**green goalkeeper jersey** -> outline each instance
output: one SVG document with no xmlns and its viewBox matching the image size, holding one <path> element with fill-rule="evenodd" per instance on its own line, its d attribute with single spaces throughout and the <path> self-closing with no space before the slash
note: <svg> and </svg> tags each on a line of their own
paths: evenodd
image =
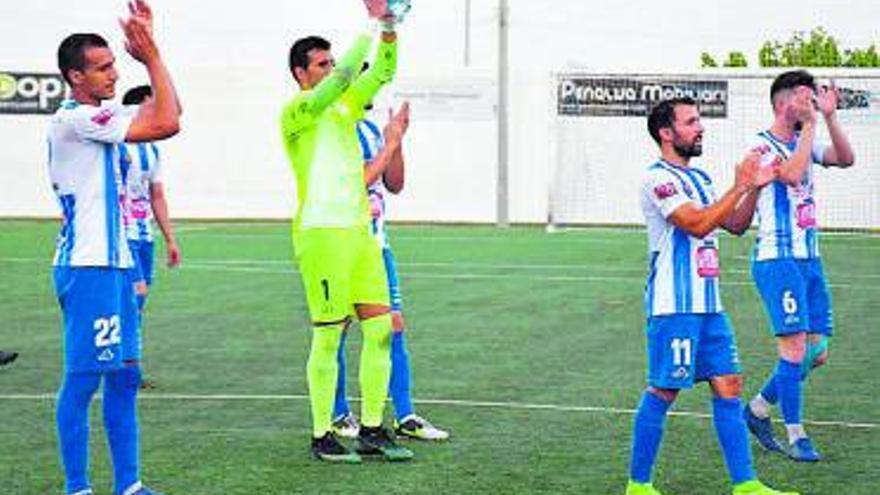
<svg viewBox="0 0 880 495">
<path fill-rule="evenodd" d="M 396 41 L 381 41 L 375 59 L 368 71 L 361 73 L 361 67 L 371 48 L 372 38 L 363 33 L 337 64 L 333 71 L 314 88 L 302 91 L 284 106 L 281 118 L 283 141 L 296 178 L 298 207 L 293 221 L 293 236 L 304 230 L 319 228 L 348 228 L 369 227 L 369 210 L 364 177 L 363 157 L 356 133 L 356 123 L 364 117 L 364 108 L 373 98 L 381 87 L 392 79 L 396 69 L 397 47 Z"/>
</svg>

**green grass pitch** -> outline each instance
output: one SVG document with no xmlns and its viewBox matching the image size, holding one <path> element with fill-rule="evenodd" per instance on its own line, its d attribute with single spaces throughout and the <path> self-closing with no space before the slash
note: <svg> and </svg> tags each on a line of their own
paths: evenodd
<svg viewBox="0 0 880 495">
<path fill-rule="evenodd" d="M 246 224 L 179 223 L 184 265 L 174 272 L 162 267 L 163 249 L 157 248 L 157 280 L 147 308 L 145 327 L 145 372 L 159 387 L 140 396 L 143 481 L 167 494 L 420 493 L 536 493 L 621 494 L 626 481 L 632 414 L 645 378 L 642 296 L 645 272 L 645 235 L 636 229 L 598 229 L 548 234 L 537 228 L 395 226 L 392 235 L 403 283 L 417 410 L 453 434 L 448 444 L 410 443 L 418 458 L 405 466 L 371 462 L 356 467 L 320 464 L 308 456 L 309 419 L 305 375 L 309 328 L 299 279 L 292 267 L 288 226 L 282 223 Z M 880 390 L 872 359 L 880 353 L 875 313 L 880 297 L 880 237 L 865 235 L 827 235 L 821 244 L 834 299 L 836 331 L 829 365 L 812 376 L 806 391 L 807 428 L 828 460 L 816 465 L 796 464 L 754 448 L 757 470 L 766 482 L 809 494 L 874 494 L 880 487 Z M 62 493 L 63 479 L 56 447 L 53 397 L 59 382 L 61 363 L 60 312 L 54 299 L 50 265 L 56 222 L 0 221 L 0 348 L 20 351 L 19 361 L 0 370 L 0 491 L 24 495 Z M 656 473 L 656 485 L 670 495 L 697 495 L 730 493 L 711 421 L 708 388 L 702 384 L 681 397 L 670 420 Z M 752 234 L 742 239 L 722 238 L 723 299 L 736 331 L 750 397 L 775 363 L 773 341 L 747 267 Z M 92 479 L 98 495 L 110 494 L 110 471 L 98 404 L 92 410 Z M 356 332 L 349 343 L 351 395 L 357 396 L 356 366 L 359 341 Z"/>
</svg>

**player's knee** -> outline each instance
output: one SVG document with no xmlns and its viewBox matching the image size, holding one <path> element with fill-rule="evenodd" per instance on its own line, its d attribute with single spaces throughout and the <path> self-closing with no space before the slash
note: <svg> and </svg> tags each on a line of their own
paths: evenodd
<svg viewBox="0 0 880 495">
<path fill-rule="evenodd" d="M 359 320 L 363 321 L 387 314 L 390 312 L 390 307 L 385 305 L 373 304 L 358 304 L 356 307 L 356 312 Z"/>
<path fill-rule="evenodd" d="M 672 404 L 676 399 L 680 390 L 674 389 L 669 389 L 653 387 L 648 387 L 647 391 L 652 394 L 658 397 L 667 403 Z"/>
<path fill-rule="evenodd" d="M 807 350 L 806 334 L 802 332 L 795 334 L 783 336 L 779 340 L 779 351 L 780 357 L 792 363 L 800 363 L 804 361 Z"/>
<path fill-rule="evenodd" d="M 340 343 L 342 333 L 348 326 L 348 319 L 338 322 L 324 324 L 316 323 L 313 329 L 311 348 L 311 357 L 330 355 L 336 356 Z"/>
<path fill-rule="evenodd" d="M 713 378 L 711 383 L 714 393 L 719 397 L 727 399 L 740 397 L 741 395 L 743 387 L 743 379 L 742 375 L 725 375 Z"/>
</svg>

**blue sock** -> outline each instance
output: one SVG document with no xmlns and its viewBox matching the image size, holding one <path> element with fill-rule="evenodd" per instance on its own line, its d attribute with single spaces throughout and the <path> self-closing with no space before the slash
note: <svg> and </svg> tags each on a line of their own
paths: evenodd
<svg viewBox="0 0 880 495">
<path fill-rule="evenodd" d="M 89 409 L 92 397 L 100 384 L 101 378 L 100 373 L 66 373 L 63 383 L 58 395 L 56 418 L 61 456 L 65 472 L 67 493 L 74 493 L 90 487 L 87 473 L 89 456 L 88 452 L 89 442 Z"/>
<path fill-rule="evenodd" d="M 147 298 L 147 294 L 136 294 L 136 296 L 137 306 L 139 311 L 143 311 L 144 308 L 146 303 Z"/>
<path fill-rule="evenodd" d="M 141 379 L 140 366 L 127 366 L 122 369 L 106 373 L 103 400 L 104 422 L 111 453 L 113 468 L 115 493 L 119 494 L 140 480 L 139 473 L 139 431 L 137 419 L 136 401 Z"/>
<path fill-rule="evenodd" d="M 761 390 L 760 394 L 768 403 L 773 404 L 777 404 L 779 396 L 778 388 L 778 384 L 776 372 L 774 371 L 767 380 Z"/>
<path fill-rule="evenodd" d="M 414 413 L 414 407 L 411 398 L 411 377 L 409 361 L 409 357 L 405 345 L 404 331 L 392 331 L 391 350 L 391 361 L 392 365 L 389 389 L 394 407 L 396 418 L 400 420 Z"/>
<path fill-rule="evenodd" d="M 717 435 L 732 482 L 737 484 L 757 478 L 753 468 L 748 432 L 742 414 L 742 401 L 738 398 L 728 398 L 714 397 L 712 402 L 713 406 L 713 419 Z"/>
<path fill-rule="evenodd" d="M 634 481 L 640 483 L 646 483 L 650 482 L 653 468 L 662 439 L 667 412 L 671 404 L 651 392 L 645 391 L 643 394 L 635 416 L 630 468 L 630 478 Z"/>
<path fill-rule="evenodd" d="M 339 348 L 337 353 L 338 373 L 333 415 L 333 419 L 350 413 L 350 407 L 347 400 L 346 393 L 346 370 L 345 345 L 348 331 L 342 331 Z"/>
<path fill-rule="evenodd" d="M 777 364 L 776 375 L 779 397 L 779 403 L 785 425 L 792 425 L 801 424 L 802 390 L 802 376 L 801 363 L 793 363 L 780 358 Z"/>
</svg>

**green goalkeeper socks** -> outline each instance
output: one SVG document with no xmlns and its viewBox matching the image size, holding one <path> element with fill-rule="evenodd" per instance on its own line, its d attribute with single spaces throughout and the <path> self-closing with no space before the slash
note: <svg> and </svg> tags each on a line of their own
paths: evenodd
<svg viewBox="0 0 880 495">
<path fill-rule="evenodd" d="M 391 370 L 390 351 L 390 341 L 392 324 L 390 314 L 385 314 L 361 321 L 363 339 L 359 375 L 362 396 L 362 425 L 368 427 L 379 427 L 382 423 L 384 406 L 387 395 Z M 332 392 L 328 404 L 332 404 Z"/>
<path fill-rule="evenodd" d="M 312 345 L 307 365 L 307 378 L 313 425 L 313 434 L 315 438 L 320 438 L 331 429 L 331 417 L 337 380 L 338 366 L 336 356 L 340 341 L 342 329 L 342 325 L 313 327 Z"/>
</svg>

